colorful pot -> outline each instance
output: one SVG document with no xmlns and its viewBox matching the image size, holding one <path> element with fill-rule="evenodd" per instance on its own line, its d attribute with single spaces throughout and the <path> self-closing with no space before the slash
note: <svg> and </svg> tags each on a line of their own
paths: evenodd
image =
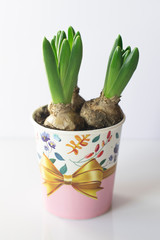
<svg viewBox="0 0 160 240">
<path fill-rule="evenodd" d="M 35 133 L 37 145 L 37 152 L 42 179 L 42 185 L 46 209 L 50 212 L 60 217 L 74 219 L 86 219 L 98 216 L 108 211 L 111 207 L 114 182 L 120 139 L 122 125 L 126 117 L 119 123 L 111 127 L 96 130 L 76 131 L 65 131 L 50 129 L 40 125 L 34 119 L 35 113 L 34 111 L 32 118 L 35 129 Z"/>
</svg>

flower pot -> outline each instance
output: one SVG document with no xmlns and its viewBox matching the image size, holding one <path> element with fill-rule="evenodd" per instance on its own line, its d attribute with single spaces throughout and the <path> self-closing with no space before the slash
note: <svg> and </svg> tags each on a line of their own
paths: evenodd
<svg viewBox="0 0 160 240">
<path fill-rule="evenodd" d="M 114 182 L 121 132 L 122 125 L 126 117 L 119 123 L 113 126 L 101 129 L 80 131 L 65 131 L 50 129 L 38 124 L 35 120 L 35 111 L 32 116 L 33 126 L 34 124 L 37 147 L 37 152 L 42 179 L 42 187 L 46 208 L 50 212 L 60 217 L 74 219 L 86 219 L 98 216 L 108 211 L 111 207 Z"/>
</svg>

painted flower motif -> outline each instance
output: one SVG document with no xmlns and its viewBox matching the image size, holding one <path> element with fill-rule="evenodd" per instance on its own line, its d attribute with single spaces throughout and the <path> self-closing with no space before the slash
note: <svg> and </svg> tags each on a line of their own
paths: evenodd
<svg viewBox="0 0 160 240">
<path fill-rule="evenodd" d="M 48 151 L 50 149 L 46 146 L 44 146 L 45 151 Z"/>
<path fill-rule="evenodd" d="M 44 132 L 41 134 L 41 138 L 44 142 L 48 142 L 46 141 L 50 140 L 50 137 L 48 133 Z"/>
<path fill-rule="evenodd" d="M 113 155 L 110 155 L 109 160 L 110 161 L 114 160 L 113 159 Z"/>
<path fill-rule="evenodd" d="M 61 138 L 56 134 L 54 134 L 53 137 L 56 141 L 61 142 Z"/>
<path fill-rule="evenodd" d="M 51 148 L 55 149 L 56 145 L 53 141 L 49 141 L 48 143 Z"/>
<path fill-rule="evenodd" d="M 119 138 L 119 133 L 117 131 L 116 136 L 116 138 Z"/>
<path fill-rule="evenodd" d="M 114 149 L 114 153 L 116 153 L 117 154 L 119 149 L 119 145 L 117 144 L 116 144 Z"/>
</svg>

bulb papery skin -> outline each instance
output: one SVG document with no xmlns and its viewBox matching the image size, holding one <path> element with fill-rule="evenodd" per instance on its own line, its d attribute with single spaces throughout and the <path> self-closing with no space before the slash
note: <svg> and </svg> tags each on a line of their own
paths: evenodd
<svg viewBox="0 0 160 240">
<path fill-rule="evenodd" d="M 36 110 L 35 115 L 34 117 L 36 122 L 41 125 L 43 125 L 45 120 L 49 115 L 49 113 L 47 105 L 40 107 Z"/>
<path fill-rule="evenodd" d="M 82 107 L 85 102 L 85 101 L 79 94 L 79 89 L 77 86 L 74 90 L 72 97 L 72 102 L 71 100 L 72 107 L 75 112 L 79 113 Z"/>
<path fill-rule="evenodd" d="M 79 114 L 74 111 L 72 107 L 72 104 L 61 104 L 63 103 L 57 104 L 52 103 L 48 105 L 48 108 L 50 115 L 46 118 L 44 122 L 44 126 L 55 129 L 65 130 L 72 131 L 76 130 L 80 130 L 84 128 L 84 122 L 83 118 L 79 116 Z"/>
<path fill-rule="evenodd" d="M 123 119 L 123 113 L 119 105 L 118 104 L 120 100 L 120 98 L 116 97 L 114 97 L 110 99 L 106 98 L 102 92 L 101 95 L 99 98 L 93 99 L 89 101 L 85 102 L 81 110 L 80 115 L 80 116 L 84 118 L 84 119 L 89 126 L 96 129 L 102 128 L 109 127 L 118 123 Z"/>
</svg>

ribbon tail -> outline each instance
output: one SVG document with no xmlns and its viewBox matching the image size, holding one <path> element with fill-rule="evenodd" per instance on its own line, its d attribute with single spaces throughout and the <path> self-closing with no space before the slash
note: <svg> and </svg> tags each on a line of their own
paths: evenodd
<svg viewBox="0 0 160 240">
<path fill-rule="evenodd" d="M 44 184 L 47 190 L 47 196 L 49 196 L 57 190 L 62 184 L 63 183 L 51 183 L 45 182 L 42 184 Z"/>
<path fill-rule="evenodd" d="M 96 193 L 104 188 L 102 187 L 98 187 L 94 189 L 89 189 L 81 188 L 77 186 L 72 185 L 74 189 L 83 194 L 84 195 L 97 200 L 97 196 Z"/>
</svg>

